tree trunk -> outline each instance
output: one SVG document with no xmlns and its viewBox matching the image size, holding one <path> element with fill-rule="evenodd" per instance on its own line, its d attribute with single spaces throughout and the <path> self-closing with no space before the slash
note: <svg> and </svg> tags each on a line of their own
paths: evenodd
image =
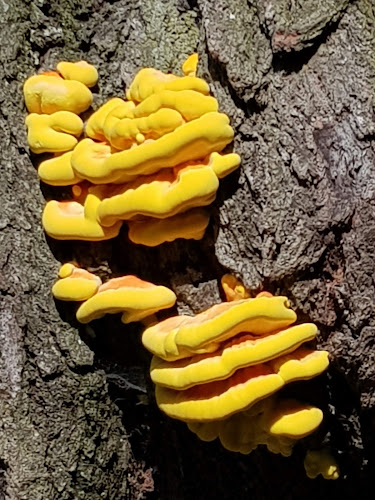
<svg viewBox="0 0 375 500">
<path fill-rule="evenodd" d="M 102 499 L 205 499 L 367 498 L 375 440 L 375 185 L 374 178 L 375 6 L 373 0 L 227 0 L 85 0 L 0 0 L 1 105 L 0 124 L 1 153 L 0 284 L 1 299 L 0 318 L 0 498 L 29 500 Z M 41 160 L 30 155 L 25 135 L 22 84 L 29 75 L 53 67 L 61 60 L 88 60 L 98 68 L 100 79 L 95 92 L 94 108 L 112 96 L 121 96 L 139 68 L 151 66 L 166 71 L 178 71 L 184 58 L 197 49 L 200 57 L 199 74 L 208 80 L 222 111 L 229 115 L 236 132 L 234 150 L 242 155 L 242 169 L 222 181 L 207 234 L 201 242 L 175 242 L 153 249 L 131 245 L 124 230 L 117 239 L 102 243 L 57 242 L 46 238 L 40 223 L 44 200 L 68 191 L 40 185 L 34 166 Z M 263 289 L 288 296 L 299 318 L 319 325 L 318 347 L 329 350 L 332 361 L 327 374 L 289 390 L 325 410 L 324 426 L 314 436 L 297 445 L 290 459 L 260 449 L 246 456 L 225 451 L 218 442 L 202 443 L 182 423 L 165 418 L 156 407 L 148 374 L 150 357 L 140 344 L 141 325 L 122 326 L 118 317 L 108 316 L 88 326 L 77 325 L 73 306 L 55 303 L 50 292 L 60 263 L 72 260 L 106 278 L 131 273 L 149 281 L 168 285 L 178 294 L 178 312 L 196 313 L 221 300 L 218 281 L 225 272 L 235 273 L 253 293 Z M 341 468 L 338 481 L 309 480 L 303 469 L 304 450 L 323 444 L 330 447 Z"/>
</svg>

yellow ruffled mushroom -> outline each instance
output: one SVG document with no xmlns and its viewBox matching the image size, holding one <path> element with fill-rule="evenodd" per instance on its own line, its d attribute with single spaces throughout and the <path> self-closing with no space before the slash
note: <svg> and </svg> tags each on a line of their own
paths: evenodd
<svg viewBox="0 0 375 500">
<path fill-rule="evenodd" d="M 266 416 L 266 423 L 267 431 L 270 435 L 295 439 L 300 439 L 310 434 L 316 430 L 322 422 L 323 414 L 320 409 L 309 405 L 303 405 L 297 401 L 289 399 L 279 400 L 277 405 L 273 408 L 272 413 Z"/>
<path fill-rule="evenodd" d="M 72 80 L 80 82 L 86 86 L 91 87 L 95 86 L 98 80 L 98 73 L 95 67 L 85 61 L 71 62 L 62 61 L 57 64 L 57 70 L 62 76 L 66 80 Z"/>
<path fill-rule="evenodd" d="M 112 98 L 104 104 L 96 111 L 90 116 L 86 124 L 85 128 L 85 132 L 87 136 L 93 139 L 100 141 L 105 141 L 106 139 L 104 133 L 104 124 L 106 119 L 110 112 L 116 108 L 125 104 L 126 109 L 127 109 L 129 113 L 131 109 L 135 107 L 134 103 L 125 103 L 124 99 L 116 98 Z"/>
<path fill-rule="evenodd" d="M 170 417 L 188 422 L 193 421 L 203 422 L 223 419 L 245 409 L 282 388 L 284 384 L 283 380 L 277 373 L 273 373 L 267 365 L 258 365 L 241 369 L 227 379 L 196 386 L 186 390 L 180 391 L 165 388 L 157 385 L 155 391 L 156 401 L 160 409 Z"/>
<path fill-rule="evenodd" d="M 93 97 L 91 91 L 83 83 L 73 80 L 64 80 L 57 72 L 48 72 L 37 75 L 34 75 L 27 79 L 23 89 L 26 106 L 30 113 L 47 114 L 52 114 L 61 111 L 68 111 L 77 114 L 79 114 L 88 109 L 91 105 Z"/>
<path fill-rule="evenodd" d="M 154 113 L 142 118 L 119 118 L 116 115 L 116 107 L 108 116 L 105 122 L 104 129 L 105 136 L 112 146 L 120 150 L 125 150 L 138 143 L 143 143 L 146 139 L 150 139 L 154 140 L 166 134 L 171 132 L 183 124 L 184 120 L 177 111 L 170 109 L 160 109 Z"/>
<path fill-rule="evenodd" d="M 113 154 L 102 163 L 94 172 L 82 165 L 74 165 L 77 175 L 95 184 L 119 182 L 126 182 L 140 175 L 150 175 L 161 169 L 174 167 L 185 162 L 190 162 L 204 158 L 213 152 L 219 152 L 232 141 L 234 135 L 227 116 L 219 113 L 208 113 L 199 118 L 184 124 L 172 132 L 161 137 L 154 141 L 146 142 L 136 147 Z"/>
<path fill-rule="evenodd" d="M 165 169 L 154 175 L 140 177 L 136 180 L 123 186 L 113 190 L 101 204 L 98 211 L 99 222 L 104 225 L 111 225 L 117 220 L 130 220 L 142 216 L 165 219 L 192 208 L 205 206 L 211 203 L 215 198 L 219 183 L 215 170 L 224 163 L 231 168 L 233 164 L 237 165 L 237 155 L 221 155 L 213 153 L 210 157 L 207 164 L 182 165 L 173 171 Z"/>
<path fill-rule="evenodd" d="M 205 95 L 209 94 L 209 84 L 202 79 L 192 76 L 187 76 L 181 77 L 171 74 L 166 74 L 158 70 L 151 68 L 144 68 L 139 71 L 134 78 L 126 94 L 128 100 L 139 102 L 143 101 L 151 95 L 164 90 L 176 91 L 191 90 L 199 92 Z"/>
<path fill-rule="evenodd" d="M 112 195 L 103 200 L 98 209 L 98 216 L 100 223 L 106 226 L 111 225 L 117 220 L 131 220 L 138 216 L 147 216 L 157 218 L 167 218 L 192 208 L 208 205 L 214 200 L 219 186 L 219 182 L 213 170 L 208 166 L 193 166 L 183 167 L 176 175 L 171 170 L 164 170 L 152 176 L 147 176 L 113 190 Z"/>
<path fill-rule="evenodd" d="M 66 240 L 78 240 L 99 241 L 109 239 L 118 235 L 121 227 L 121 221 L 110 227 L 102 227 L 97 221 L 97 211 L 104 189 L 100 186 L 89 188 L 83 203 L 76 201 L 58 201 L 52 200 L 47 203 L 43 211 L 42 222 L 44 229 L 48 235 L 55 239 Z"/>
<path fill-rule="evenodd" d="M 170 417 L 186 421 L 203 421 L 220 420 L 250 407 L 258 401 L 276 392 L 287 383 L 312 377 L 320 373 L 328 366 L 320 367 L 317 373 L 312 374 L 311 361 L 307 362 L 298 360 L 292 371 L 287 369 L 288 378 L 284 378 L 283 366 L 291 361 L 287 358 L 282 357 L 279 365 L 265 364 L 259 364 L 237 370 L 234 374 L 227 378 L 200 385 L 196 385 L 186 390 L 175 390 L 156 385 L 155 393 L 158 407 Z M 267 432 L 272 435 L 278 435 L 286 437 L 301 438 L 315 430 L 322 420 L 322 411 L 316 408 L 306 407 L 296 417 L 294 407 L 290 409 L 289 403 L 281 402 L 272 414 L 272 418 L 269 418 Z"/>
<path fill-rule="evenodd" d="M 60 111 L 49 115 L 32 113 L 28 115 L 25 121 L 28 131 L 27 139 L 31 151 L 37 154 L 49 152 L 58 153 L 68 151 L 74 148 L 78 141 L 77 138 L 83 132 L 83 122 L 77 115 L 68 111 Z"/>
<path fill-rule="evenodd" d="M 279 372 L 285 381 L 290 381 L 298 373 L 301 378 L 301 362 L 303 366 L 305 379 L 324 372 L 328 365 L 328 354 L 324 351 L 313 351 L 302 349 L 295 351 L 302 343 L 314 339 L 317 332 L 316 326 L 310 322 L 288 328 L 272 334 L 258 337 L 243 333 L 233 339 L 226 342 L 216 351 L 210 354 L 196 355 L 190 358 L 169 362 L 154 357 L 151 364 L 150 373 L 152 381 L 158 385 L 179 390 L 184 390 L 195 385 L 223 379 L 232 375 L 237 369 L 269 361 L 274 372 Z M 289 355 L 283 356 L 293 350 Z"/>
<path fill-rule="evenodd" d="M 57 155 L 51 159 L 45 160 L 38 165 L 38 174 L 40 178 L 44 183 L 55 186 L 64 186 L 73 185 L 82 181 L 76 175 L 71 164 L 72 151 L 63 154 Z"/>
<path fill-rule="evenodd" d="M 88 271 L 77 267 L 71 263 L 67 263 L 62 265 L 59 271 L 59 280 L 52 286 L 52 293 L 55 298 L 59 300 L 70 301 L 83 301 L 88 299 L 94 295 L 98 290 L 101 284 L 102 284 L 101 279 Z"/>
<path fill-rule="evenodd" d="M 296 314 L 289 307 L 289 302 L 286 297 L 280 296 L 270 298 L 264 297 L 217 304 L 206 311 L 199 314 L 194 317 L 186 316 L 177 316 L 169 318 L 145 330 L 142 337 L 143 345 L 155 355 L 168 361 L 172 361 L 185 358 L 197 354 L 213 352 L 218 349 L 221 342 L 234 337 L 241 332 L 250 332 L 255 335 L 265 335 L 289 326 L 295 322 Z"/>
<path fill-rule="evenodd" d="M 134 112 L 134 117 L 136 118 L 148 116 L 158 111 L 158 110 L 166 108 L 176 110 L 187 122 L 198 118 L 206 113 L 218 111 L 218 102 L 214 97 L 204 95 L 198 92 L 190 90 L 185 90 L 177 92 L 165 90 L 151 95 L 135 107 Z"/>
<path fill-rule="evenodd" d="M 260 445 L 265 445 L 273 453 L 279 453 L 285 456 L 290 456 L 296 441 L 314 432 L 319 426 L 322 420 L 322 412 L 317 408 L 289 399 L 283 401 L 273 396 L 262 400 L 248 409 L 237 413 L 223 420 L 208 422 L 188 422 L 188 428 L 204 441 L 212 441 L 218 437 L 223 447 L 231 451 L 248 454 Z"/>
<path fill-rule="evenodd" d="M 71 165 L 76 177 L 80 177 L 78 173 L 84 168 L 87 172 L 94 173 L 100 168 L 107 158 L 109 158 L 112 153 L 111 146 L 104 142 L 96 142 L 89 138 L 85 138 L 78 143 L 72 152 L 71 161 Z"/>
<path fill-rule="evenodd" d="M 209 215 L 201 209 L 196 209 L 164 219 L 156 219 L 150 218 L 139 221 L 128 221 L 129 228 L 128 237 L 134 243 L 152 247 L 159 245 L 165 242 L 170 242 L 180 238 L 185 239 L 190 239 L 199 240 L 203 238 L 206 229 L 209 222 Z"/>
<path fill-rule="evenodd" d="M 158 286 L 140 279 L 135 276 L 125 276 L 123 277 L 111 279 L 100 287 L 98 293 L 81 305 L 77 312 L 77 319 L 82 323 L 87 323 L 104 315 L 122 312 L 122 322 L 127 323 L 135 321 L 139 321 L 151 315 L 160 310 L 172 307 L 175 303 L 176 297 L 173 291 L 163 286 Z"/>
</svg>

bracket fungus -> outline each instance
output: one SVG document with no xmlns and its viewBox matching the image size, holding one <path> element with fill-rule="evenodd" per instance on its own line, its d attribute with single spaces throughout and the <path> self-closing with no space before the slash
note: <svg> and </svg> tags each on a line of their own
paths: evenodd
<svg viewBox="0 0 375 500">
<path fill-rule="evenodd" d="M 217 100 L 209 94 L 209 83 L 196 76 L 198 56 L 193 53 L 182 65 L 183 76 L 168 74 L 152 68 L 141 68 L 126 91 L 126 100 L 115 96 L 92 113 L 85 125 L 78 115 L 90 108 L 93 97 L 88 87 L 94 86 L 99 78 L 96 69 L 84 61 L 58 63 L 56 71 L 32 76 L 24 84 L 25 103 L 30 114 L 26 119 L 29 147 L 35 153 L 51 153 L 55 155 L 39 164 L 38 172 L 42 181 L 53 186 L 72 186 L 72 200 L 48 200 L 41 219 L 46 233 L 55 239 L 99 241 L 117 237 L 124 220 L 128 223 L 130 241 L 152 247 L 179 238 L 201 239 L 210 218 L 201 208 L 214 201 L 221 179 L 239 167 L 240 157 L 235 153 L 222 153 L 235 137 L 228 116 L 220 112 Z M 315 339 L 317 327 L 310 323 L 294 325 L 297 318 L 286 297 L 263 292 L 252 298 L 242 283 L 231 275 L 224 275 L 222 285 L 227 300 L 195 316 L 174 316 L 147 327 L 142 336 L 143 345 L 154 355 L 151 366 L 151 377 L 156 385 L 156 400 L 159 408 L 171 417 L 188 422 L 190 429 L 206 442 L 218 438 L 226 449 L 248 453 L 263 443 L 272 452 L 289 456 L 296 441 L 310 434 L 320 425 L 323 415 L 319 408 L 274 395 L 286 384 L 315 377 L 328 367 L 328 353 L 306 348 L 302 344 Z M 78 321 L 87 323 L 106 314 L 122 313 L 122 323 L 149 320 L 157 311 L 172 307 L 177 300 L 174 291 L 131 275 L 112 279 L 103 284 L 98 277 L 72 264 L 65 264 L 60 268 L 59 277 L 52 290 L 56 299 L 82 302 L 76 313 Z M 304 465 L 311 478 L 317 469 L 326 477 L 337 474 L 331 460 L 309 454 Z M 84 129 L 85 137 L 78 141 Z"/>
<path fill-rule="evenodd" d="M 129 230 L 128 235 L 129 239 L 134 243 L 152 247 L 159 245 L 165 242 L 169 242 L 179 238 L 200 240 L 203 236 L 209 222 L 209 216 L 204 210 L 198 209 L 192 209 L 192 210 L 164 219 L 147 218 L 139 221 L 128 221 Z"/>
<path fill-rule="evenodd" d="M 86 270 L 78 267 L 71 263 L 62 264 L 58 275 L 60 279 L 52 286 L 52 293 L 55 298 L 59 300 L 72 301 L 85 301 L 94 295 L 98 290 L 102 282 L 100 278 Z"/>
<path fill-rule="evenodd" d="M 143 344 L 149 351 L 165 360 L 170 361 L 190 357 L 194 354 L 199 354 L 213 352 L 219 348 L 220 342 L 234 337 L 241 332 L 250 332 L 254 335 L 265 335 L 290 325 L 296 321 L 296 314 L 289 307 L 289 303 L 286 297 L 248 299 L 218 304 L 194 317 L 186 316 L 178 316 L 169 318 L 145 330 L 142 337 Z"/>
<path fill-rule="evenodd" d="M 102 197 L 102 189 L 100 185 L 95 187 L 89 187 L 83 202 L 75 201 L 63 201 L 59 202 L 55 200 L 48 201 L 44 209 L 42 217 L 42 223 L 45 230 L 48 235 L 53 238 L 63 240 L 76 240 L 99 241 L 109 239 L 118 235 L 122 222 L 117 222 L 109 227 L 102 227 L 98 222 L 96 217 L 97 213 L 97 209 Z"/>
<path fill-rule="evenodd" d="M 45 114 L 51 114 L 61 111 L 68 111 L 79 115 L 91 106 L 93 98 L 91 91 L 84 84 L 79 81 L 71 80 L 65 80 L 56 72 L 46 72 L 41 74 L 32 76 L 26 80 L 23 88 L 25 103 L 27 108 L 30 113 Z"/>
<path fill-rule="evenodd" d="M 107 314 L 122 313 L 122 322 L 127 323 L 135 321 L 139 321 L 151 315 L 160 310 L 172 307 L 175 303 L 176 297 L 173 291 L 163 286 L 158 286 L 131 275 L 112 279 L 100 286 L 98 293 L 82 304 L 77 311 L 77 319 L 82 323 L 86 323 L 99 318 Z"/>
<path fill-rule="evenodd" d="M 49 115 L 32 113 L 28 115 L 25 122 L 28 129 L 28 141 L 31 151 L 37 154 L 49 152 L 58 153 L 68 151 L 74 148 L 78 141 L 77 137 L 80 136 L 83 130 L 83 121 L 76 115 L 68 111 L 59 111 Z"/>
<path fill-rule="evenodd" d="M 192 54 L 183 65 L 183 76 L 168 74 L 152 68 L 141 69 L 135 76 L 126 93 L 126 99 L 115 96 L 92 113 L 84 125 L 79 115 L 91 105 L 92 95 L 88 88 L 96 84 L 98 77 L 96 69 L 85 61 L 72 62 L 62 61 L 57 66 L 57 70 L 32 76 L 25 82 L 24 91 L 26 106 L 31 113 L 26 119 L 30 149 L 36 153 L 54 153 L 54 157 L 47 159 L 39 165 L 38 172 L 42 181 L 53 186 L 73 186 L 82 182 L 99 186 L 102 198 L 94 213 L 86 214 L 86 204 L 71 200 L 47 202 L 43 218 L 44 228 L 51 237 L 59 239 L 82 239 L 95 241 L 116 237 L 122 220 L 129 221 L 129 239 L 147 246 L 154 246 L 180 238 L 189 239 L 202 239 L 209 220 L 201 211 L 189 214 L 189 210 L 209 205 L 215 199 L 220 179 L 237 169 L 241 158 L 235 153 L 219 154 L 233 140 L 234 134 L 227 115 L 220 113 L 217 100 L 209 94 L 209 84 L 196 76 L 198 54 Z M 78 141 L 83 129 L 86 137 Z M 167 219 L 162 224 L 156 219 Z"/>
<path fill-rule="evenodd" d="M 82 181 L 77 177 L 72 167 L 71 160 L 73 151 L 69 151 L 63 154 L 57 154 L 52 158 L 42 161 L 38 167 L 38 174 L 40 178 L 44 183 L 55 186 L 67 186 L 76 184 Z"/>
<path fill-rule="evenodd" d="M 151 378 L 155 385 L 156 402 L 161 410 L 170 417 L 187 422 L 190 429 L 206 442 L 219 438 L 223 446 L 229 450 L 248 454 L 259 445 L 266 445 L 271 452 L 290 455 L 296 442 L 315 431 L 322 422 L 323 414 L 319 408 L 293 400 L 276 397 L 275 394 L 287 384 L 316 377 L 328 367 L 328 352 L 306 348 L 303 344 L 314 339 L 317 333 L 317 327 L 311 323 L 293 325 L 297 318 L 286 297 L 275 297 L 268 292 L 261 292 L 254 298 L 249 298 L 249 293 L 240 281 L 230 275 L 224 275 L 221 282 L 228 301 L 213 306 L 206 311 L 195 316 L 175 316 L 146 328 L 142 337 L 143 345 L 154 354 L 150 370 Z"/>
<path fill-rule="evenodd" d="M 91 87 L 95 86 L 98 80 L 98 73 L 95 67 L 85 61 L 72 62 L 62 61 L 57 64 L 56 69 L 62 76 L 65 80 L 74 80 L 80 82 L 86 86 Z"/>
</svg>

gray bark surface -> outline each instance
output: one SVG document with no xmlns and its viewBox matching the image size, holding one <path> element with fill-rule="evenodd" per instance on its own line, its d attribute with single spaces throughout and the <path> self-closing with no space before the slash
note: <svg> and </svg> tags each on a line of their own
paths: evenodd
<svg viewBox="0 0 375 500">
<path fill-rule="evenodd" d="M 29 500 L 102 499 L 229 499 L 366 498 L 371 492 L 375 438 L 375 168 L 374 164 L 375 8 L 373 0 L 227 0 L 85 0 L 0 0 L 0 109 L 1 172 L 0 261 L 0 498 Z M 24 79 L 42 69 L 53 69 L 59 60 L 88 60 L 98 68 L 100 79 L 95 92 L 94 109 L 111 96 L 121 96 L 139 68 L 150 66 L 166 71 L 178 71 L 185 57 L 198 49 L 200 56 L 199 75 L 207 79 L 222 111 L 229 115 L 236 133 L 233 149 L 242 155 L 242 169 L 222 181 L 207 234 L 201 242 L 177 241 L 152 250 L 130 244 L 124 229 L 114 241 L 100 243 L 56 242 L 45 237 L 40 222 L 45 199 L 67 195 L 68 190 L 40 186 L 35 167 L 41 159 L 30 155 L 26 141 L 22 89 Z M 313 321 L 319 326 L 318 347 L 329 350 L 331 363 L 328 373 L 308 383 L 297 384 L 285 391 L 323 408 L 326 420 L 319 432 L 299 444 L 289 459 L 259 449 L 246 457 L 225 451 L 218 442 L 202 443 L 181 423 L 166 418 L 157 410 L 147 372 L 150 358 L 140 343 L 141 325 L 122 326 L 118 317 L 108 316 L 87 326 L 76 324 L 73 305 L 55 303 L 50 293 L 60 263 L 73 259 L 105 278 L 130 273 L 171 287 L 178 295 L 177 312 L 194 314 L 223 299 L 218 284 L 224 272 L 234 273 L 254 293 L 262 289 L 288 296 L 301 321 Z M 329 445 L 342 470 L 338 481 L 308 480 L 302 467 L 305 449 Z"/>
</svg>

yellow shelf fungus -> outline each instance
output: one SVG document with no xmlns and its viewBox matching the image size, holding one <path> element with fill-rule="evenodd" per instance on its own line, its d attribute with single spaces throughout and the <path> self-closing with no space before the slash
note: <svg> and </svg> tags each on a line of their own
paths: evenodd
<svg viewBox="0 0 375 500">
<path fill-rule="evenodd" d="M 170 170 L 164 170 L 157 174 L 140 179 L 114 190 L 112 195 L 103 200 L 98 209 L 98 217 L 101 224 L 106 226 L 111 225 L 118 220 L 131 220 L 138 216 L 147 216 L 155 218 L 164 218 L 172 216 L 192 208 L 208 205 L 214 200 L 219 182 L 213 170 L 208 166 L 187 166 L 175 173 Z"/>
<path fill-rule="evenodd" d="M 328 449 L 322 449 L 320 450 L 311 450 L 307 451 L 306 456 L 304 461 L 304 465 L 306 472 L 307 476 L 312 479 L 316 478 L 320 473 L 324 479 L 335 480 L 339 478 L 340 474 L 339 467 L 334 457 L 333 457 Z"/>
<path fill-rule="evenodd" d="M 73 185 L 82 181 L 76 175 L 71 164 L 72 151 L 58 155 L 52 158 L 41 162 L 38 167 L 38 174 L 40 178 L 44 183 L 55 186 L 64 186 Z"/>
<path fill-rule="evenodd" d="M 72 80 L 80 82 L 86 86 L 91 87 L 95 86 L 98 80 L 98 73 L 95 67 L 85 61 L 71 62 L 62 61 L 58 63 L 56 69 L 62 76 L 66 80 Z"/>
<path fill-rule="evenodd" d="M 132 146 L 150 139 L 154 140 L 162 136 L 175 130 L 184 123 L 182 116 L 176 111 L 172 109 L 160 109 L 154 113 L 142 118 L 119 118 L 116 114 L 117 108 L 115 108 L 108 116 L 105 122 L 104 129 L 105 136 L 112 146 L 119 150 L 124 150 L 128 149 Z"/>
<path fill-rule="evenodd" d="M 323 417 L 322 411 L 318 408 L 308 405 L 303 405 L 299 402 L 294 400 L 287 399 L 278 401 L 278 405 L 274 407 L 272 413 L 267 416 L 267 432 L 271 435 L 285 437 L 293 439 L 300 439 L 310 434 L 318 428 L 322 421 Z"/>
<path fill-rule="evenodd" d="M 169 218 L 187 210 L 208 205 L 215 199 L 217 190 L 219 186 L 217 171 L 223 174 L 224 168 L 231 171 L 234 165 L 238 165 L 239 157 L 235 154 L 221 155 L 217 153 L 211 153 L 207 164 L 201 164 L 183 165 L 173 170 L 165 169 L 156 174 L 139 178 L 118 188 L 113 188 L 112 192 L 108 191 L 107 196 L 100 205 L 98 212 L 99 222 L 104 225 L 111 225 L 117 220 L 131 220 L 146 216 L 154 218 Z M 72 163 L 76 165 L 74 153 Z M 76 150 L 81 146 L 77 145 Z"/>
<path fill-rule="evenodd" d="M 96 111 L 90 116 L 86 124 L 85 128 L 85 132 L 87 136 L 93 139 L 101 142 L 106 140 L 104 133 L 104 126 L 106 119 L 110 112 L 116 108 L 125 104 L 125 100 L 118 98 L 112 98 L 104 104 Z M 129 104 L 126 104 L 126 108 L 130 111 L 130 109 L 135 107 L 134 103 L 130 102 Z"/>
<path fill-rule="evenodd" d="M 296 363 L 291 367 L 284 368 L 290 361 L 290 355 L 281 357 L 277 364 L 265 363 L 239 369 L 234 374 L 201 385 L 199 384 L 184 390 L 175 390 L 156 385 L 156 398 L 159 408 L 169 416 L 186 421 L 207 421 L 221 419 L 248 408 L 256 402 L 275 392 L 288 383 L 313 377 L 320 374 L 328 365 L 323 362 L 317 363 L 312 358 L 311 351 L 300 353 L 296 350 Z M 318 409 L 305 408 L 303 412 L 294 417 L 294 409 L 290 410 L 291 416 L 285 417 L 285 408 L 290 409 L 290 405 L 285 406 L 283 402 L 274 413 L 273 419 L 269 425 L 269 434 L 291 437 L 293 427 L 298 439 L 312 432 L 311 427 L 317 428 L 322 419 L 322 412 Z M 323 352 L 320 358 L 325 358 L 327 353 Z M 311 356 L 308 360 L 302 359 Z M 282 415 L 285 419 L 281 420 Z"/>
<path fill-rule="evenodd" d="M 79 176 L 95 184 L 117 182 L 126 182 L 140 175 L 147 175 L 152 174 L 163 168 L 170 168 L 186 162 L 190 162 L 204 158 L 214 151 L 219 152 L 233 140 L 233 130 L 229 124 L 229 120 L 226 115 L 219 113 L 207 113 L 198 119 L 185 123 L 172 132 L 161 137 L 154 141 L 146 142 L 134 148 L 112 154 L 94 173 L 82 165 L 74 167 Z"/>
<path fill-rule="evenodd" d="M 32 76 L 26 80 L 23 89 L 26 106 L 30 113 L 45 114 L 51 114 L 62 111 L 68 111 L 72 113 L 79 114 L 88 109 L 91 105 L 93 97 L 91 92 L 84 84 L 79 81 L 71 80 L 64 80 L 57 72 L 46 72 L 41 74 Z"/>
<path fill-rule="evenodd" d="M 165 90 L 178 91 L 190 90 L 199 92 L 205 95 L 209 94 L 209 84 L 202 79 L 192 76 L 185 76 L 181 77 L 171 74 L 166 74 L 158 70 L 151 68 L 144 68 L 139 71 L 134 78 L 126 94 L 128 100 L 139 102 L 143 101 L 151 95 Z"/>
<path fill-rule="evenodd" d="M 89 138 L 85 138 L 78 143 L 72 152 L 71 161 L 71 165 L 76 177 L 80 177 L 78 173 L 83 167 L 89 172 L 95 172 L 111 154 L 111 146 L 104 142 L 96 142 Z"/>
<path fill-rule="evenodd" d="M 168 108 L 176 111 L 183 117 L 185 121 L 190 121 L 196 119 L 209 112 L 218 112 L 218 102 L 214 97 L 204 95 L 198 92 L 190 90 L 185 90 L 178 92 L 165 90 L 151 95 L 135 107 L 134 112 L 134 118 L 146 117 L 156 112 L 161 109 Z"/>
<path fill-rule="evenodd" d="M 154 356 L 152 361 L 150 371 L 152 381 L 158 385 L 179 390 L 183 390 L 198 384 L 207 383 L 211 381 L 224 379 L 232 375 L 237 369 L 269 361 L 276 358 L 271 365 L 273 370 L 280 373 L 284 379 L 291 379 L 300 367 L 299 363 L 304 363 L 311 372 L 307 372 L 307 377 L 321 373 L 328 365 L 327 353 L 323 351 L 294 351 L 303 343 L 316 337 L 317 329 L 313 323 L 307 323 L 288 328 L 275 333 L 260 337 L 256 337 L 244 333 L 225 343 L 217 350 L 210 354 L 202 354 L 172 362 L 164 361 Z M 279 357 L 293 350 L 288 357 Z M 297 352 L 299 357 L 295 358 Z"/>
<path fill-rule="evenodd" d="M 102 284 L 101 279 L 88 271 L 77 267 L 71 263 L 67 263 L 62 265 L 59 271 L 59 280 L 52 286 L 52 293 L 55 298 L 59 300 L 70 301 L 84 301 L 90 298 L 97 292 L 101 284 Z"/>
<path fill-rule="evenodd" d="M 25 121 L 28 131 L 28 143 L 31 151 L 37 154 L 49 152 L 58 153 L 68 151 L 74 148 L 78 141 L 76 137 L 80 136 L 83 130 L 83 121 L 75 114 L 68 111 L 59 111 L 52 114 L 40 114 L 32 113 L 28 115 Z"/>
<path fill-rule="evenodd" d="M 220 179 L 239 167 L 240 156 L 234 153 L 222 155 L 218 154 L 233 140 L 234 132 L 226 115 L 218 112 L 218 101 L 209 94 L 209 83 L 195 76 L 199 57 L 196 53 L 188 57 L 182 68 L 184 76 L 169 74 L 150 68 L 139 70 L 127 92 L 127 100 L 114 97 L 93 112 L 84 127 L 86 138 L 78 142 L 78 136 L 83 132 L 83 123 L 77 115 L 90 107 L 93 97 L 88 87 L 96 85 L 98 77 L 97 69 L 85 61 L 72 62 L 62 61 L 57 66 L 57 70 L 30 77 L 24 84 L 25 101 L 30 114 L 26 120 L 30 149 L 35 153 L 51 152 L 59 154 L 41 163 L 38 172 L 42 182 L 56 186 L 74 185 L 85 180 L 97 185 L 111 185 L 101 189 L 103 202 L 97 215 L 89 223 L 77 201 L 69 203 L 60 202 L 49 203 L 45 211 L 44 221 L 50 235 L 63 239 L 106 239 L 118 233 L 105 230 L 101 226 L 118 228 L 117 221 L 129 220 L 129 236 L 131 241 L 152 247 L 178 238 L 201 239 L 208 224 L 208 217 L 199 212 L 183 215 L 191 209 L 206 206 L 214 200 Z M 64 235 L 63 230 L 51 225 L 52 221 L 67 220 L 68 213 L 75 228 Z M 154 219 L 167 219 L 163 223 Z"/>
<path fill-rule="evenodd" d="M 247 454 L 254 450 L 260 445 L 264 445 L 273 453 L 278 453 L 284 456 L 290 456 L 296 441 L 314 432 L 319 426 L 322 420 L 322 412 L 317 408 L 289 399 L 280 401 L 273 396 L 262 400 L 247 410 L 239 412 L 225 419 L 208 422 L 188 422 L 188 428 L 204 441 L 212 441 L 219 438 L 223 447 L 231 451 Z"/>
<path fill-rule="evenodd" d="M 48 235 L 55 239 L 68 240 L 78 240 L 99 241 L 109 239 L 117 236 L 123 223 L 119 222 L 110 227 L 102 227 L 97 221 L 97 211 L 102 195 L 103 190 L 101 186 L 89 188 L 83 203 L 76 201 L 63 201 L 59 202 L 54 200 L 48 201 L 43 211 L 42 222 L 44 229 Z"/>
<path fill-rule="evenodd" d="M 310 379 L 319 375 L 328 367 L 328 352 L 305 348 L 303 344 L 314 339 L 317 333 L 316 325 L 309 323 L 291 326 L 296 321 L 296 315 L 290 308 L 286 297 L 277 297 L 268 292 L 262 291 L 254 298 L 249 298 L 249 292 L 241 282 L 232 275 L 224 275 L 221 282 L 228 301 L 214 306 L 194 317 L 186 316 L 172 317 L 145 329 L 142 339 L 144 346 L 154 354 L 150 369 L 151 379 L 156 384 L 155 392 L 157 405 L 168 416 L 187 422 L 190 429 L 206 442 L 218 438 L 226 449 L 247 454 L 260 445 L 266 445 L 271 452 L 289 456 L 296 442 L 315 431 L 322 422 L 323 414 L 320 409 L 294 400 L 277 398 L 273 395 L 288 383 Z"/>
<path fill-rule="evenodd" d="M 159 245 L 165 242 L 170 242 L 180 238 L 185 239 L 190 239 L 199 240 L 203 238 L 207 226 L 209 222 L 209 215 L 201 209 L 194 209 L 187 212 L 163 219 L 155 219 L 151 218 L 139 221 L 129 221 L 128 224 L 129 229 L 128 236 L 133 243 L 145 245 L 151 247 Z"/>
<path fill-rule="evenodd" d="M 290 325 L 296 321 L 296 314 L 289 307 L 289 303 L 286 297 L 279 296 L 270 298 L 264 297 L 223 303 L 215 305 L 206 311 L 194 317 L 186 316 L 171 317 L 145 330 L 142 337 L 143 344 L 150 352 L 163 359 L 171 361 L 191 356 L 195 353 L 199 354 L 213 352 L 219 348 L 219 343 L 231 338 L 242 332 L 250 332 L 256 335 L 265 335 Z"/>
<path fill-rule="evenodd" d="M 282 388 L 284 384 L 283 380 L 277 373 L 273 373 L 267 365 L 258 365 L 241 369 L 236 372 L 230 377 L 224 380 L 217 381 L 202 385 L 198 385 L 183 391 L 178 391 L 157 386 L 155 390 L 156 401 L 160 409 L 170 417 L 185 421 L 198 421 L 202 422 L 222 419 L 245 409 Z"/>
<path fill-rule="evenodd" d="M 140 279 L 135 276 L 126 276 L 112 279 L 102 285 L 99 289 L 98 293 L 81 305 L 76 314 L 78 321 L 85 324 L 106 314 L 122 313 L 122 322 L 127 323 L 135 321 L 139 321 L 151 315 L 160 310 L 172 307 L 175 303 L 176 297 L 173 291 L 163 286 L 158 286 Z"/>
</svg>

